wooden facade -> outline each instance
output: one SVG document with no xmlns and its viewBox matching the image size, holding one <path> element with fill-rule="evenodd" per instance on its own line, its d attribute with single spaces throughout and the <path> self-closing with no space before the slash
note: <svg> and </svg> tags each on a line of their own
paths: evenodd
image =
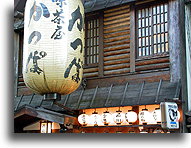
<svg viewBox="0 0 191 148">
<path fill-rule="evenodd" d="M 151 0 L 142 1 L 128 0 L 120 2 L 116 0 L 109 2 L 98 0 L 95 4 L 90 0 L 84 1 L 85 11 L 85 58 L 83 80 L 82 86 L 75 92 L 70 95 L 62 97 L 61 104 L 78 112 L 82 109 L 91 108 L 100 108 L 107 100 L 110 88 L 113 90 L 111 99 L 115 102 L 110 101 L 112 107 L 129 105 L 154 104 L 164 101 L 168 95 L 171 95 L 171 99 L 176 98 L 180 98 L 186 101 L 187 97 L 184 93 L 178 93 L 177 88 L 179 88 L 179 82 L 186 83 L 182 74 L 185 70 L 182 64 L 185 64 L 184 41 L 182 37 L 184 34 L 183 20 L 180 18 L 184 15 L 183 11 L 184 5 L 182 0 L 163 0 L 159 1 Z M 22 75 L 22 58 L 23 27 L 18 25 L 15 28 L 15 89 L 15 110 L 26 104 L 31 105 L 35 98 L 41 100 L 41 96 L 34 95 L 25 85 Z M 131 100 L 130 104 L 127 96 L 121 104 L 120 95 L 122 100 L 126 84 L 135 89 L 131 91 L 135 93 Z M 58 111 L 54 105 L 49 102 L 45 102 L 44 107 L 49 109 Z M 167 91 L 166 92 L 160 87 L 160 83 L 164 82 L 164 87 Z M 160 92 L 156 92 L 161 89 L 165 94 L 161 99 Z M 129 132 L 130 128 L 121 127 L 124 131 Z M 43 102 L 38 101 L 36 107 L 41 106 Z M 150 86 L 144 91 L 144 84 Z M 85 130 L 92 132 L 93 129 L 87 129 Z M 181 127 L 180 131 L 187 130 Z M 17 18 L 16 22 L 23 20 Z M 104 132 L 100 128 L 98 132 Z M 143 93 L 143 98 L 139 95 Z M 160 102 L 155 102 L 157 98 Z M 66 112 L 61 109 L 60 112 Z M 137 129 L 136 126 L 131 128 Z M 110 127 L 112 132 L 113 127 Z M 142 93 L 141 86 L 143 87 Z M 144 100 L 139 100 L 141 98 Z"/>
</svg>

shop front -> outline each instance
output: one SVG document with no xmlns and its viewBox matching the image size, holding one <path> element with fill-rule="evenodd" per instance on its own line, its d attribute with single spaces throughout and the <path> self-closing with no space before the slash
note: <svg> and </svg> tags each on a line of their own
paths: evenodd
<svg viewBox="0 0 191 148">
<path fill-rule="evenodd" d="M 57 129 L 49 130 L 55 133 L 61 132 L 72 133 L 180 133 L 182 126 L 182 120 L 181 116 L 182 112 L 181 107 L 181 102 L 178 97 L 180 90 L 179 84 L 160 80 L 162 81 L 149 83 L 150 82 L 136 83 L 127 83 L 124 85 L 112 85 L 109 87 L 98 87 L 90 89 L 80 89 L 69 95 L 62 96 L 60 101 L 47 101 L 43 99 L 43 96 L 35 95 L 31 98 L 28 96 L 17 97 L 17 102 L 16 109 L 17 117 L 15 114 L 15 121 L 19 121 L 21 116 L 26 117 L 23 115 L 33 116 L 32 122 L 23 126 L 26 129 L 31 129 L 26 127 L 38 122 L 38 128 L 40 133 L 41 126 L 47 123 L 57 124 Z M 165 125 L 167 113 L 172 119 L 173 117 L 175 122 L 179 122 L 177 128 L 170 128 Z M 170 112 L 170 109 L 163 108 L 165 102 L 174 103 L 177 105 L 177 110 Z M 22 102 L 29 102 L 31 107 L 24 106 L 25 110 L 31 110 L 28 112 L 22 110 Z M 32 129 L 25 132 L 36 131 L 38 130 Z M 22 117 L 21 121 L 25 121 Z M 22 125 L 17 122 L 20 127 Z"/>
</svg>

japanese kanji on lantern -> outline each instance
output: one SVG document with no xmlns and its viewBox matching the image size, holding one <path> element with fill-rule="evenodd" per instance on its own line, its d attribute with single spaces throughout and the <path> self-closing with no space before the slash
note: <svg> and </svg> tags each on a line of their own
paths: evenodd
<svg viewBox="0 0 191 148">
<path fill-rule="evenodd" d="M 24 80 L 27 86 L 32 89 L 35 93 L 42 94 L 49 94 L 54 93 L 63 94 L 68 94 L 76 90 L 80 84 L 82 77 L 83 70 L 82 67 L 83 63 L 84 43 L 84 9 L 81 0 L 27 0 L 25 11 L 24 39 L 23 64 L 23 74 Z"/>
</svg>

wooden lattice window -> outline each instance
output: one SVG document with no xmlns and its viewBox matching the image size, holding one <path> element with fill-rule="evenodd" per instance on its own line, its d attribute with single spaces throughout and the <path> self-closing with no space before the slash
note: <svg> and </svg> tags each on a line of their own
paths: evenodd
<svg viewBox="0 0 191 148">
<path fill-rule="evenodd" d="M 168 4 L 166 3 L 158 4 L 157 4 L 144 7 L 140 8 L 137 9 L 136 21 L 137 29 L 137 54 L 137 58 L 157 55 L 168 53 L 169 50 L 168 45 Z"/>
<path fill-rule="evenodd" d="M 88 17 L 85 22 L 86 23 L 85 26 L 86 30 L 85 37 L 86 44 L 85 45 L 85 64 L 86 66 L 97 65 L 99 60 L 99 16 L 94 16 L 92 17 Z"/>
</svg>

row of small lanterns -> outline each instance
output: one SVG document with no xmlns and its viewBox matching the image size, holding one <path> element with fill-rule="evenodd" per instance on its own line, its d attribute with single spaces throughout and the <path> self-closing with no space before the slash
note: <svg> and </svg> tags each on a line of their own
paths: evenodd
<svg viewBox="0 0 191 148">
<path fill-rule="evenodd" d="M 101 121 L 104 125 L 108 125 L 113 121 L 118 125 L 122 124 L 125 120 L 130 124 L 132 124 L 136 122 L 139 117 L 139 121 L 143 124 L 146 124 L 150 122 L 150 121 L 154 119 L 155 122 L 160 123 L 161 123 L 161 112 L 160 108 L 156 108 L 152 113 L 150 113 L 147 108 L 143 109 L 142 110 L 137 116 L 137 113 L 132 110 L 130 110 L 126 113 L 121 113 L 123 112 L 119 110 L 112 114 L 107 111 L 100 115 L 96 112 L 96 111 L 91 114 L 93 115 L 88 115 L 83 112 L 82 114 L 78 116 L 78 121 L 81 125 L 85 126 L 89 124 L 93 124 L 94 126 L 98 126 L 98 123 Z M 180 118 L 180 115 L 179 116 Z"/>
</svg>

